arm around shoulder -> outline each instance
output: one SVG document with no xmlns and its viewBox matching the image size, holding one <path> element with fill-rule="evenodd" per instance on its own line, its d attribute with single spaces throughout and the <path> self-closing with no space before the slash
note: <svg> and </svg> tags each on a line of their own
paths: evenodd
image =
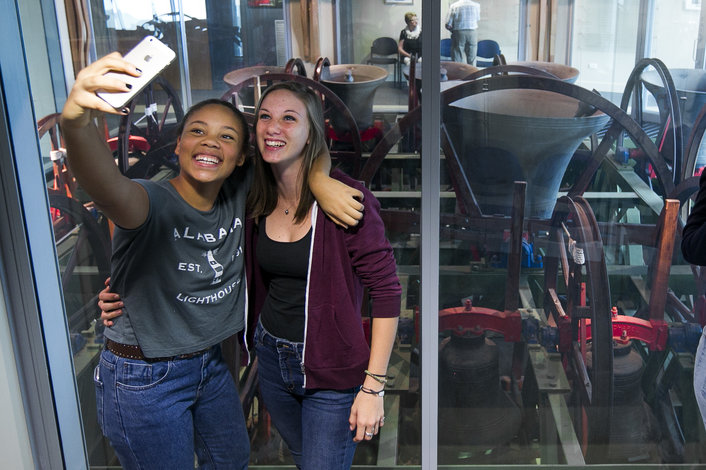
<svg viewBox="0 0 706 470">
<path fill-rule="evenodd" d="M 314 163 L 309 178 L 309 186 L 320 207 L 333 222 L 343 227 L 355 226 L 363 216 L 362 192 L 336 179 L 330 177 L 331 161 L 330 155 L 327 151 L 318 156 Z"/>
</svg>

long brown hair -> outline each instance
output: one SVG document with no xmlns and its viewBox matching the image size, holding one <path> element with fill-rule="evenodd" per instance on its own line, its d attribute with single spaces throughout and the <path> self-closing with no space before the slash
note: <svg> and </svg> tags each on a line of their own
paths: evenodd
<svg viewBox="0 0 706 470">
<path fill-rule="evenodd" d="M 304 220 L 310 208 L 314 201 L 314 197 L 309 188 L 309 179 L 314 161 L 326 148 L 323 111 L 320 97 L 310 88 L 300 83 L 291 81 L 274 84 L 265 90 L 258 104 L 255 114 L 254 130 L 256 134 L 261 105 L 270 93 L 277 90 L 285 90 L 290 92 L 305 105 L 309 126 L 309 135 L 307 143 L 302 151 L 303 161 L 299 178 L 301 182 L 300 197 L 294 216 L 294 221 L 299 224 Z M 268 215 L 274 211 L 278 200 L 278 194 L 276 182 L 270 165 L 263 160 L 260 150 L 256 141 L 255 150 L 253 183 L 249 192 L 247 206 L 251 216 L 257 218 Z"/>
</svg>

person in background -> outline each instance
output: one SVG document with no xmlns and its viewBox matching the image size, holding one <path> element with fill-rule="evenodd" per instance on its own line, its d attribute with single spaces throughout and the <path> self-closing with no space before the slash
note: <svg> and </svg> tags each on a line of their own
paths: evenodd
<svg viewBox="0 0 706 470">
<path fill-rule="evenodd" d="M 691 264 L 701 266 L 701 270 L 706 268 L 706 170 L 700 176 L 698 193 L 694 205 L 683 229 L 681 248 L 684 259 Z M 705 428 L 706 425 L 706 329 L 701 336 L 695 357 L 693 373 L 693 386 L 696 399 Z"/>
<path fill-rule="evenodd" d="M 403 58 L 405 64 L 409 65 L 410 59 L 412 54 L 416 54 L 418 63 L 421 61 L 422 50 L 421 27 L 420 28 L 417 15 L 413 12 L 407 12 L 404 17 L 406 25 L 406 27 L 401 31 L 398 43 L 398 52 Z"/>
<path fill-rule="evenodd" d="M 477 47 L 477 30 L 480 17 L 480 4 L 471 0 L 458 0 L 451 5 L 447 15 L 445 26 L 451 33 L 451 57 L 454 62 L 463 62 L 464 53 L 467 64 L 473 65 L 476 57 Z"/>
<path fill-rule="evenodd" d="M 330 176 L 362 191 L 365 216 L 355 228 L 343 229 L 324 217 L 308 189 L 312 158 L 325 148 L 324 122 L 320 99 L 311 89 L 296 82 L 284 82 L 270 87 L 265 92 L 256 111 L 256 148 L 254 185 L 248 199 L 249 225 L 246 258 L 249 301 L 248 320 L 249 344 L 255 344 L 261 395 L 275 426 L 288 446 L 298 468 L 309 470 L 340 470 L 350 468 L 357 441 L 372 439 L 384 422 L 383 398 L 389 360 L 395 337 L 400 308 L 401 290 L 392 249 L 386 238 L 378 201 L 363 185 L 335 169 Z M 362 323 L 363 286 L 367 288 L 371 302 L 372 330 L 370 347 L 367 342 Z"/>
</svg>

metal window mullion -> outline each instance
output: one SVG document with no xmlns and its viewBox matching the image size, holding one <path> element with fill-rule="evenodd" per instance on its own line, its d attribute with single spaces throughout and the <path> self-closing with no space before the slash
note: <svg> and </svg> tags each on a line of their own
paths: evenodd
<svg viewBox="0 0 706 470">
<path fill-rule="evenodd" d="M 517 60 L 522 61 L 527 60 L 527 52 L 528 43 L 530 43 L 528 35 L 530 30 L 529 25 L 529 9 L 528 0 L 519 0 L 519 16 L 518 20 L 519 24 L 518 35 L 518 47 Z"/>
<path fill-rule="evenodd" d="M 566 29 L 563 33 L 567 35 L 565 39 L 567 44 L 563 63 L 569 65 L 572 63 L 574 39 L 574 29 L 575 7 L 575 0 L 567 0 L 566 5 Z"/>
<path fill-rule="evenodd" d="M 439 2 L 423 1 L 421 17 L 425 19 L 425 34 L 423 35 L 422 106 L 425 111 L 422 115 L 422 148 L 421 168 L 422 172 L 421 213 L 421 259 L 420 263 L 421 295 L 421 405 L 422 436 L 421 455 L 422 469 L 427 470 L 437 469 L 438 441 L 438 332 L 439 270 L 440 172 L 440 49 L 441 26 L 440 7 Z"/>
<path fill-rule="evenodd" d="M 37 467 L 52 468 L 56 465 L 63 465 L 52 398 L 48 366 L 41 341 L 37 341 L 34 333 L 41 330 L 37 304 L 34 297 L 32 272 L 21 209 L 17 198 L 18 190 L 12 171 L 0 171 L 0 240 L 0 281 L 4 292 L 18 376 L 33 458 Z M 4 101 L 0 95 L 0 107 L 3 111 L 0 116 L 0 165 L 5 169 L 12 169 L 12 162 L 6 159 L 12 154 Z"/>
<path fill-rule="evenodd" d="M 182 0 L 178 0 L 177 5 L 176 6 L 173 0 L 171 2 L 172 11 L 178 11 L 179 35 L 177 43 L 179 44 L 178 51 L 180 55 L 182 63 L 182 67 L 180 69 L 180 76 L 182 87 L 182 101 L 185 105 L 185 109 L 191 108 L 192 102 L 192 94 L 190 78 L 190 72 L 188 52 L 186 28 Z"/>
<path fill-rule="evenodd" d="M 65 89 L 63 95 L 65 98 L 73 85 L 77 71 L 74 72 L 71 49 L 71 41 L 69 36 L 65 6 L 63 0 L 54 0 L 54 9 L 56 16 L 56 20 L 59 42 L 59 46 L 61 54 L 61 61 L 63 65 L 63 76 L 65 84 Z M 60 104 L 63 106 L 63 102 Z"/>
<path fill-rule="evenodd" d="M 291 39 L 292 23 L 290 11 L 290 0 L 283 0 L 282 4 L 282 8 L 284 24 L 284 32 L 290 32 L 290 34 L 285 34 L 285 53 L 286 53 L 285 57 L 292 58 L 292 46 Z"/>
<path fill-rule="evenodd" d="M 652 40 L 652 36 L 654 25 L 654 20 L 655 0 L 640 0 L 639 7 L 639 18 L 644 19 L 638 23 L 635 61 L 636 65 L 641 59 L 653 56 L 652 55 L 651 46 Z"/>
<path fill-rule="evenodd" d="M 48 56 L 55 105 L 57 110 L 62 108 L 67 96 L 66 82 L 64 72 L 65 71 L 61 46 L 61 31 L 59 23 L 59 15 L 56 11 L 54 1 L 52 0 L 40 0 L 41 4 L 43 22 L 45 34 L 45 40 Z"/>
<path fill-rule="evenodd" d="M 704 69 L 706 60 L 706 2 L 702 1 L 701 6 L 698 32 L 696 49 L 695 66 L 696 69 Z"/>
</svg>

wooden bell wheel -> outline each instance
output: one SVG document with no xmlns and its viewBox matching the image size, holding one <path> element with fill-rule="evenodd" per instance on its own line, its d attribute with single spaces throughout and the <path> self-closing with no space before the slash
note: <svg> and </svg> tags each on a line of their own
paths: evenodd
<svg viewBox="0 0 706 470">
<path fill-rule="evenodd" d="M 643 129 L 647 130 L 651 127 L 647 119 L 644 107 L 643 90 L 647 89 L 655 97 L 659 110 L 659 121 L 656 126 L 655 142 L 661 155 L 670 168 L 673 176 L 672 181 L 676 186 L 685 178 L 684 151 L 682 129 L 682 119 L 679 104 L 679 98 L 671 75 L 665 64 L 658 59 L 650 58 L 640 59 L 634 68 L 626 83 L 620 106 L 626 112 L 630 111 L 631 116 Z M 644 80 L 643 73 L 649 66 L 653 68 L 657 74 L 661 83 L 650 83 Z M 622 136 L 620 136 L 618 144 L 622 144 Z M 690 174 L 686 177 L 693 175 L 693 167 Z"/>
<path fill-rule="evenodd" d="M 544 258 L 545 308 L 549 322 L 559 327 L 560 342 L 559 349 L 565 356 L 567 368 L 574 380 L 574 387 L 578 387 L 579 399 L 587 413 L 587 440 L 589 452 L 597 445 L 608 443 L 613 397 L 613 334 L 611 322 L 611 297 L 603 245 L 597 222 L 587 201 L 580 197 L 573 198 L 561 197 L 557 202 L 551 219 L 547 252 Z M 587 372 L 586 359 L 589 347 L 592 355 L 591 372 Z M 587 324 L 590 319 L 591 339 L 587 338 Z"/>
</svg>

